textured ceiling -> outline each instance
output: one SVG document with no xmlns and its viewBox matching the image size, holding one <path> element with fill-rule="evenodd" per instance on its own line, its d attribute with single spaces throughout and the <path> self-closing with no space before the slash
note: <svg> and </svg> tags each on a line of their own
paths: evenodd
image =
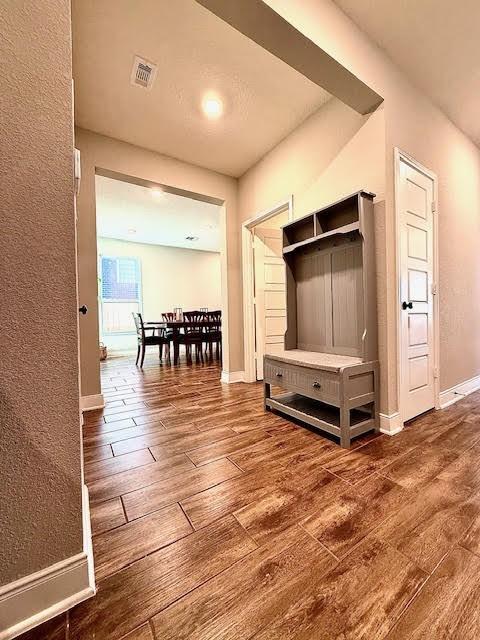
<svg viewBox="0 0 480 640">
<path fill-rule="evenodd" d="M 75 117 L 78 126 L 233 176 L 241 175 L 331 97 L 328 93 L 222 21 L 193 0 L 73 0 L 72 12 L 73 34 L 73 64 L 75 87 Z M 151 91 L 131 86 L 130 75 L 135 54 L 158 64 L 156 81 Z M 225 104 L 225 114 L 220 120 L 208 121 L 200 110 L 201 97 L 208 90 L 218 92 Z"/>
<path fill-rule="evenodd" d="M 391 58 L 409 77 L 421 89 L 468 135 L 480 145 L 480 2 L 476 0 L 461 0 L 457 2 L 449 0 L 408 0 L 379 2 L 375 0 L 333 0 L 368 35 L 389 54 Z"/>
<path fill-rule="evenodd" d="M 169 193 L 161 193 L 160 197 L 154 197 L 150 188 L 96 175 L 96 186 L 97 235 L 127 241 L 220 252 L 220 206 Z M 198 237 L 196 241 L 185 240 L 187 236 Z"/>
</svg>

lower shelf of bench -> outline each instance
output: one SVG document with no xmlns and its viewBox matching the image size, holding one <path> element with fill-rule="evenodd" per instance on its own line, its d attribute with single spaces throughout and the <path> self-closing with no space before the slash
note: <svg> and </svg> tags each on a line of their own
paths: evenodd
<svg viewBox="0 0 480 640">
<path fill-rule="evenodd" d="M 277 411 L 288 415 L 315 427 L 325 431 L 337 437 L 341 437 L 340 418 L 340 412 L 337 408 L 295 393 L 287 393 L 285 394 L 265 399 L 266 406 Z M 353 409 L 350 414 L 350 427 L 349 431 L 350 437 L 358 436 L 374 429 L 375 427 L 375 421 L 373 417 L 361 411 Z"/>
</svg>

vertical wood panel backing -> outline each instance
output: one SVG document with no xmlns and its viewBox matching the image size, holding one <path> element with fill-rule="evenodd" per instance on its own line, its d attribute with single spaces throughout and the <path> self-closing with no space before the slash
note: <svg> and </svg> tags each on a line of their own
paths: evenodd
<svg viewBox="0 0 480 640">
<path fill-rule="evenodd" d="M 296 316 L 297 344 L 292 348 L 363 357 L 362 335 L 364 327 L 362 256 L 362 246 L 360 241 L 345 240 L 337 245 L 322 250 L 314 249 L 307 250 L 295 256 L 293 263 L 292 272 L 296 282 Z"/>
<path fill-rule="evenodd" d="M 332 346 L 331 297 L 331 269 L 330 256 L 316 253 L 310 253 L 297 257 L 295 273 L 297 285 L 297 328 L 298 342 L 307 345 L 313 345 L 319 348 L 323 345 Z"/>
<path fill-rule="evenodd" d="M 363 314 L 363 284 L 362 261 L 362 246 L 358 243 L 347 245 L 341 250 L 333 252 L 331 256 L 332 266 L 332 280 L 331 284 L 332 296 L 332 346 L 334 350 L 339 349 L 346 355 L 361 356 L 361 343 L 364 323 Z"/>
<path fill-rule="evenodd" d="M 314 214 L 316 233 L 330 231 L 338 225 L 354 223 L 356 215 L 359 228 L 348 233 L 328 237 L 299 248 L 285 256 L 287 267 L 287 330 L 285 344 L 286 349 L 298 349 L 361 357 L 365 361 L 375 360 L 377 356 L 377 321 L 373 202 L 371 195 L 363 192 L 349 197 Z M 284 243 L 289 244 L 289 226 L 284 227 Z M 307 215 L 301 224 L 311 219 Z"/>
</svg>

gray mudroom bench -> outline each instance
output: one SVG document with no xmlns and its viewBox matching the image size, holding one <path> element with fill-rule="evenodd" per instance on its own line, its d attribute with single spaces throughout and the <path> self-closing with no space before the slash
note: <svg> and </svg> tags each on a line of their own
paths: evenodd
<svg viewBox="0 0 480 640">
<path fill-rule="evenodd" d="M 379 368 L 377 357 L 377 315 L 373 202 L 374 194 L 362 190 L 283 226 L 283 254 L 286 268 L 287 324 L 284 348 L 264 355 L 265 409 L 278 411 L 338 437 L 342 447 L 349 447 L 352 438 L 372 430 L 378 430 Z M 282 391 L 272 397 L 272 386 Z"/>
</svg>

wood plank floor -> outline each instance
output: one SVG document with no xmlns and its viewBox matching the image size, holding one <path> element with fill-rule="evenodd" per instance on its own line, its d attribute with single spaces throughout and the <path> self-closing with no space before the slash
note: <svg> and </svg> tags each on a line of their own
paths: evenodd
<svg viewBox="0 0 480 640">
<path fill-rule="evenodd" d="M 85 471 L 89 489 L 98 595 L 22 637 L 27 640 L 146 640 L 275 639 L 344 640 L 479 639 L 480 628 L 480 391 L 443 411 L 429 413 L 416 420 L 395 437 L 367 435 L 353 442 L 351 451 L 342 450 L 335 441 L 263 410 L 261 384 L 221 384 L 218 364 L 164 367 L 151 355 L 142 371 L 134 366 L 132 358 L 113 358 L 102 364 L 102 387 L 107 404 L 104 410 L 86 414 L 84 429 Z"/>
</svg>

